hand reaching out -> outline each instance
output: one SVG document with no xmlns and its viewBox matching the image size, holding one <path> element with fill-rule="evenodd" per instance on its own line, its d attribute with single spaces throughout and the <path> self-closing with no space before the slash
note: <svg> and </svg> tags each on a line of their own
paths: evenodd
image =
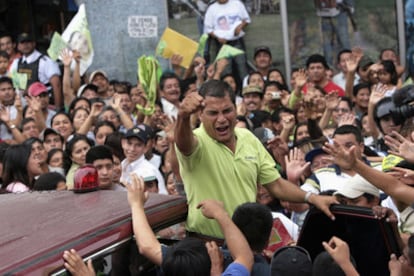
<svg viewBox="0 0 414 276">
<path fill-rule="evenodd" d="M 387 86 L 382 84 L 377 84 L 373 86 L 370 96 L 369 100 L 369 104 L 374 105 L 375 105 L 384 97 L 387 90 Z"/>
<path fill-rule="evenodd" d="M 302 89 L 302 87 L 306 84 L 307 80 L 307 76 L 306 71 L 304 68 L 300 68 L 298 72 L 296 77 L 295 78 L 295 84 L 298 89 Z"/>
<path fill-rule="evenodd" d="M 173 54 L 171 58 L 170 57 L 171 64 L 173 67 L 177 67 L 181 66 L 181 64 L 183 60 L 183 56 L 182 56 L 178 54 Z"/>
<path fill-rule="evenodd" d="M 68 251 L 64 251 L 63 258 L 65 262 L 64 265 L 67 270 L 69 270 L 70 273 L 75 276 L 92 276 L 96 275 L 94 269 L 92 265 L 92 261 L 93 260 L 89 259 L 86 266 L 80 255 L 73 249 L 72 249 Z"/>
<path fill-rule="evenodd" d="M 346 113 L 348 114 L 343 114 L 339 119 L 338 123 L 338 127 L 339 127 L 343 125 L 353 125 L 355 121 L 355 115 L 352 113 Z"/>
<path fill-rule="evenodd" d="M 292 182 L 296 184 L 300 179 L 300 178 L 310 166 L 311 163 L 304 160 L 304 156 L 303 152 L 299 149 L 295 147 L 289 151 L 289 155 L 285 155 L 285 160 L 287 179 Z"/>
<path fill-rule="evenodd" d="M 208 241 L 210 242 L 206 242 L 206 246 L 210 259 L 211 263 L 211 267 L 210 276 L 218 276 L 222 275 L 223 269 L 223 255 L 220 249 L 214 241 Z"/>
<path fill-rule="evenodd" d="M 331 111 L 332 111 L 337 107 L 341 100 L 338 95 L 338 92 L 336 91 L 331 93 L 330 93 L 325 96 L 326 108 Z"/>
<path fill-rule="evenodd" d="M 400 156 L 405 159 L 409 162 L 413 163 L 414 161 L 414 143 L 410 142 L 409 140 L 405 138 L 397 132 L 393 131 L 391 134 L 384 136 L 385 144 L 390 148 L 389 153 L 395 155 Z"/>
</svg>

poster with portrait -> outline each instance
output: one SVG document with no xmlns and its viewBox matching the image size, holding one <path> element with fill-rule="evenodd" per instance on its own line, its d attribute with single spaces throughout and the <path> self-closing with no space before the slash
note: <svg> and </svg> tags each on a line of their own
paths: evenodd
<svg viewBox="0 0 414 276">
<path fill-rule="evenodd" d="M 83 75 L 88 68 L 92 63 L 94 54 L 93 46 L 91 36 L 89 29 L 86 15 L 85 4 L 81 4 L 76 15 L 73 18 L 65 30 L 62 35 L 63 40 L 67 42 L 68 46 L 71 50 L 75 50 L 79 52 L 81 57 L 80 66 L 80 74 Z"/>
</svg>

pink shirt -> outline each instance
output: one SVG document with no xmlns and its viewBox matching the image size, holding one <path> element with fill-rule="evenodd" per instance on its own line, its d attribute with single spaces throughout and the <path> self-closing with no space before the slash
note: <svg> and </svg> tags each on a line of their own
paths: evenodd
<svg viewBox="0 0 414 276">
<path fill-rule="evenodd" d="M 11 182 L 6 188 L 6 190 L 13 193 L 17 193 L 26 192 L 30 190 L 26 185 L 20 182 Z"/>
</svg>

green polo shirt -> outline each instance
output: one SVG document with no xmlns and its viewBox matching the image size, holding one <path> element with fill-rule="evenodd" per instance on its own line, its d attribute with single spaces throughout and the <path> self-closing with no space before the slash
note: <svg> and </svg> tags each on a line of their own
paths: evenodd
<svg viewBox="0 0 414 276">
<path fill-rule="evenodd" d="M 280 176 L 278 172 L 275 168 L 275 163 L 273 159 L 261 143 L 249 130 L 240 128 L 235 128 L 235 133 L 237 140 L 235 154 L 223 144 L 211 138 L 206 132 L 203 126 L 193 131 L 199 143 L 193 153 L 189 156 L 185 156 L 177 150 L 177 155 L 180 166 L 180 171 L 184 184 L 189 206 L 187 222 L 187 230 L 189 231 L 222 238 L 223 235 L 217 222 L 206 218 L 202 214 L 196 207 L 198 203 L 206 199 L 215 199 L 223 202 L 228 213 L 232 215 L 236 207 L 244 202 L 256 202 L 257 184 L 267 184 L 277 180 Z"/>
</svg>

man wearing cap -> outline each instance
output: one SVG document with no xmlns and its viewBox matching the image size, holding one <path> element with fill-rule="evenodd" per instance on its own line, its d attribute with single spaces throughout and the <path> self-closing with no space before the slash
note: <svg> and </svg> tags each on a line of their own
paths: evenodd
<svg viewBox="0 0 414 276">
<path fill-rule="evenodd" d="M 341 169 L 337 164 L 333 164 L 333 165 L 317 170 L 309 177 L 301 187 L 303 190 L 315 193 L 331 190 L 337 190 L 344 186 L 347 180 L 357 174 L 352 170 Z M 356 127 L 352 125 L 343 125 L 335 130 L 333 137 L 337 143 L 348 148 L 354 145 L 355 149 L 355 152 L 359 160 L 363 160 L 368 163 L 368 162 L 361 157 L 364 149 L 363 138 L 360 130 Z"/>
<path fill-rule="evenodd" d="M 266 80 L 270 68 L 272 64 L 272 55 L 269 47 L 265 46 L 259 46 L 254 49 L 254 63 L 256 67 L 256 71 L 258 71 L 262 76 L 264 80 Z M 243 87 L 247 86 L 248 75 L 244 77 L 243 82 Z"/>
<path fill-rule="evenodd" d="M 107 74 L 102 70 L 97 70 L 91 73 L 89 80 L 89 83 L 97 86 L 98 88 L 98 97 L 99 97 L 104 100 L 106 104 L 109 104 L 111 98 L 108 93 L 109 85 L 109 80 Z"/>
<path fill-rule="evenodd" d="M 379 205 L 380 201 L 380 190 L 371 184 L 358 174 L 350 178 L 333 194 L 338 197 L 341 203 L 347 205 L 364 207 L 371 208 Z"/>
<path fill-rule="evenodd" d="M 261 109 L 263 97 L 263 92 L 261 88 L 257 86 L 252 85 L 248 85 L 250 86 L 244 87 L 242 93 L 243 99 L 243 103 L 245 107 L 246 111 L 246 117 L 249 118 L 249 117 L 253 111 Z"/>
<path fill-rule="evenodd" d="M 35 49 L 36 43 L 31 35 L 23 33 L 17 38 L 18 46 L 18 50 L 22 53 L 22 57 L 14 61 L 10 69 L 11 72 L 25 73 L 28 77 L 27 88 L 33 83 L 38 81 L 44 84 L 48 87 L 48 92 L 52 91 L 50 103 L 55 105 L 57 109 L 63 107 L 63 103 L 62 86 L 60 78 L 61 74 L 58 64 L 48 57 L 49 56 L 44 55 Z"/>
<path fill-rule="evenodd" d="M 51 128 L 47 128 L 41 133 L 40 137 L 43 142 L 43 145 L 47 153 L 48 152 L 55 148 L 59 149 L 63 149 L 64 139 L 57 131 Z"/>
<path fill-rule="evenodd" d="M 140 170 L 149 170 L 153 172 L 156 176 L 158 181 L 159 193 L 167 194 L 165 186 L 165 182 L 161 174 L 158 169 L 145 159 L 145 155 L 146 147 L 149 136 L 148 130 L 147 130 L 145 125 L 140 125 L 133 128 L 129 129 L 122 140 L 122 148 L 125 155 L 125 159 L 121 162 L 122 169 L 122 173 L 120 181 L 122 184 L 127 185 L 131 180 L 131 174 L 134 173 L 140 175 Z"/>
<path fill-rule="evenodd" d="M 49 94 L 47 88 L 43 83 L 39 82 L 34 82 L 29 86 L 28 91 L 29 96 L 38 98 L 40 103 L 40 112 L 42 112 L 43 117 L 46 121 L 46 127 L 50 127 L 51 125 L 51 121 L 52 117 L 57 113 L 49 108 Z"/>
<path fill-rule="evenodd" d="M 314 54 L 309 57 L 306 62 L 306 66 L 308 77 L 308 85 L 321 87 L 329 94 L 333 92 L 337 92 L 339 96 L 345 96 L 345 91 L 340 87 L 327 78 L 326 71 L 329 67 L 324 56 L 318 54 Z M 307 90 L 307 85 L 304 85 L 303 90 L 306 94 Z"/>
</svg>

